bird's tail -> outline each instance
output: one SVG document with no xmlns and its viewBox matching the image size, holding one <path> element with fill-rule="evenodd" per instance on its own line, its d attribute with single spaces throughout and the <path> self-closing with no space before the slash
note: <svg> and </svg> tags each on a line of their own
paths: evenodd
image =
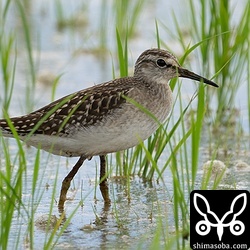
<svg viewBox="0 0 250 250">
<path fill-rule="evenodd" d="M 8 121 L 5 119 L 0 119 L 0 135 L 1 135 L 5 137 L 13 137 L 13 135 L 11 127 L 8 125 Z M 9 120 L 13 125 L 14 128 L 15 126 L 11 120 Z"/>
<path fill-rule="evenodd" d="M 20 136 L 24 136 L 28 134 L 30 131 L 30 129 L 26 128 L 28 126 L 24 124 L 23 119 L 24 121 L 23 117 L 13 117 L 15 118 L 0 119 L 0 136 L 9 137 L 14 137 L 15 132 Z"/>
</svg>

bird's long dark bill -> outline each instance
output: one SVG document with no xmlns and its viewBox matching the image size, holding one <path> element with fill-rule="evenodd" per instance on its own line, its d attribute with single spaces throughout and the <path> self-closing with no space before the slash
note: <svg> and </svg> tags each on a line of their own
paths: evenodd
<svg viewBox="0 0 250 250">
<path fill-rule="evenodd" d="M 217 84 L 212 81 L 207 79 L 192 72 L 186 69 L 182 68 L 178 68 L 179 77 L 187 78 L 198 81 L 201 81 L 207 84 L 215 87 L 220 87 Z"/>
</svg>

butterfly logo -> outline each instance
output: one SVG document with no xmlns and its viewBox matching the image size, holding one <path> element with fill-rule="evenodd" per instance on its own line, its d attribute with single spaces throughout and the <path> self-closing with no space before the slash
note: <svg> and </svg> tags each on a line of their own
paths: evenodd
<svg viewBox="0 0 250 250">
<path fill-rule="evenodd" d="M 194 206 L 196 210 L 204 219 L 199 221 L 196 225 L 195 229 L 198 234 L 202 236 L 209 234 L 211 227 L 217 228 L 217 234 L 220 242 L 224 232 L 224 227 L 229 227 L 231 233 L 236 236 L 243 234 L 245 230 L 245 226 L 242 221 L 238 220 L 237 221 L 237 217 L 243 212 L 246 207 L 247 203 L 247 197 L 246 193 L 238 194 L 233 200 L 230 207 L 230 210 L 225 213 L 220 220 L 214 212 L 210 210 L 210 206 L 206 198 L 202 195 L 198 193 L 195 193 L 193 199 Z M 236 203 L 240 202 L 240 199 L 243 199 L 243 204 L 241 208 L 235 207 Z M 224 221 L 229 219 L 232 217 L 231 221 L 227 223 Z M 198 200 L 200 203 L 200 208 L 198 205 Z"/>
</svg>

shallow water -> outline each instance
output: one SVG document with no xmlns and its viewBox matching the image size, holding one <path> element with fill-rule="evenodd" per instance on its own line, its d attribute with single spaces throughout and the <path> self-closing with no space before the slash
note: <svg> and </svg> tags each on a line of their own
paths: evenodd
<svg viewBox="0 0 250 250">
<path fill-rule="evenodd" d="M 167 225 L 174 227 L 172 219 L 168 217 L 171 209 L 171 198 L 168 192 L 173 193 L 161 184 L 146 182 L 145 184 L 139 177 L 130 178 L 129 187 L 125 178 L 113 177 L 109 179 L 110 197 L 112 201 L 111 206 L 105 206 L 98 186 L 95 194 L 95 176 L 97 158 L 89 162 L 87 161 L 74 179 L 72 187 L 68 193 L 69 200 L 66 203 L 65 209 L 66 217 L 69 216 L 82 200 L 84 204 L 77 210 L 66 230 L 60 238 L 58 243 L 54 249 L 83 249 L 87 248 L 99 249 L 103 247 L 112 248 L 135 248 L 139 246 L 149 246 L 153 236 L 158 226 L 163 226 L 165 230 L 170 230 Z M 60 214 L 57 209 L 57 202 L 51 200 L 56 174 L 56 167 L 52 164 L 55 159 L 51 159 L 47 166 L 43 166 L 41 160 L 40 173 L 44 175 L 36 193 L 44 192 L 40 202 L 38 198 L 38 205 L 34 219 L 43 224 L 35 223 L 34 238 L 34 243 L 35 249 L 42 249 L 46 233 L 46 224 L 47 220 L 46 215 L 49 214 L 50 205 L 53 204 L 53 213 L 59 220 Z M 28 209 L 31 196 L 31 188 L 33 173 L 31 170 L 32 165 L 27 169 L 26 182 L 27 189 L 24 190 L 22 199 L 25 205 Z M 17 232 L 21 229 L 21 239 L 25 239 L 27 223 L 26 216 L 17 217 L 13 221 L 13 232 Z M 59 168 L 58 181 L 56 199 L 59 195 L 60 185 L 61 181 L 68 171 L 65 165 L 65 161 L 62 159 Z M 12 234 L 10 241 L 10 250 L 15 245 L 16 235 Z M 43 153 L 41 157 L 46 158 L 46 153 Z M 74 162 L 72 158 L 70 165 Z"/>
<path fill-rule="evenodd" d="M 115 249 L 119 248 L 123 249 L 127 249 L 149 248 L 156 234 L 159 229 L 162 243 L 164 246 L 164 238 L 169 234 L 175 235 L 174 226 L 172 197 L 173 193 L 172 186 L 172 177 L 169 168 L 164 173 L 164 183 L 160 181 L 144 182 L 138 177 L 130 178 L 129 185 L 126 178 L 113 176 L 109 180 L 109 187 L 110 197 L 112 202 L 110 206 L 105 206 L 98 186 L 95 192 L 96 180 L 96 168 L 99 163 L 99 159 L 95 157 L 90 161 L 86 161 L 75 178 L 68 193 L 68 199 L 65 205 L 65 211 L 66 217 L 70 216 L 80 203 L 83 201 L 83 205 L 78 208 L 65 231 L 59 239 L 54 249 Z M 50 156 L 47 163 L 48 153 L 42 152 L 41 157 L 39 185 L 37 187 L 34 203 L 38 205 L 34 215 L 35 224 L 34 231 L 34 243 L 35 249 L 43 249 L 44 244 L 48 239 L 46 235 L 47 216 L 50 212 L 50 207 L 52 203 L 52 215 L 59 219 L 61 215 L 58 211 L 57 206 L 57 200 L 59 196 L 61 181 L 74 163 L 76 159 L 71 159 L 66 163 L 66 158 L 61 158 L 58 164 L 58 157 Z M 10 240 L 9 238 L 9 249 L 13 249 L 17 242 L 21 249 L 29 248 L 29 242 L 26 242 L 28 216 L 21 210 L 21 215 L 16 211 L 13 221 Z M 224 179 L 219 187 L 227 189 L 235 188 L 235 183 L 237 183 L 237 189 L 250 189 L 249 183 L 250 169 L 235 165 L 228 169 Z M 35 149 L 29 147 L 27 158 L 29 159 L 22 198 L 24 205 L 28 210 L 31 209 L 31 190 L 33 174 L 32 168 L 34 159 Z M 54 185 L 56 185 L 56 191 L 55 200 L 51 199 L 53 191 Z M 203 171 L 199 169 L 197 181 L 202 179 Z M 195 186 L 199 189 L 200 185 L 198 181 Z M 20 241 L 17 240 L 17 236 L 20 232 Z M 55 184 L 56 175 L 58 179 Z M 48 235 L 52 232 L 49 229 Z M 58 177 L 56 173 L 58 169 Z"/>
<path fill-rule="evenodd" d="M 99 159 L 94 157 L 91 161 L 86 161 L 74 180 L 73 187 L 68 194 L 71 199 L 66 202 L 66 217 L 70 215 L 82 200 L 84 205 L 76 211 L 69 225 L 56 244 L 55 249 L 126 249 L 149 248 L 158 229 L 162 234 L 162 243 L 167 233 L 174 234 L 174 226 L 172 200 L 172 175 L 168 168 L 164 173 L 164 183 L 160 181 L 144 182 L 138 177 L 131 178 L 128 185 L 126 179 L 114 176 L 109 179 L 110 196 L 112 201 L 111 207 L 105 207 L 98 186 L 95 198 L 96 172 L 98 172 Z M 112 58 L 116 66 L 115 41 L 110 34 L 107 43 L 112 55 L 103 59 L 98 55 L 85 52 L 98 45 L 98 23 L 94 22 L 100 11 L 100 1 L 91 1 L 87 10 L 83 13 L 88 19 L 87 25 L 80 29 L 73 30 L 69 28 L 60 31 L 56 30 L 55 5 L 52 1 L 45 1 L 37 0 L 31 2 L 27 11 L 27 15 L 32 26 L 32 39 L 34 46 L 34 56 L 36 65 L 39 65 L 37 74 L 39 81 L 36 88 L 34 108 L 38 108 L 50 102 L 51 88 L 48 84 L 41 83 L 41 78 L 49 75 L 56 76 L 62 74 L 56 93 L 56 98 L 96 84 L 105 81 L 112 79 Z M 45 152 L 41 152 L 40 175 L 35 199 L 38 205 L 34 216 L 34 220 L 40 220 L 49 213 L 52 204 L 52 214 L 59 218 L 60 214 L 57 209 L 57 201 L 59 194 L 61 182 L 77 160 L 54 156 L 50 156 Z M 162 20 L 172 28 L 174 23 L 170 12 L 166 16 L 166 10 L 175 10 L 181 17 L 184 12 L 176 7 L 184 3 L 172 4 L 168 1 L 156 1 L 149 4 L 143 12 L 138 24 L 138 34 L 129 44 L 131 59 L 131 67 L 139 54 L 145 49 L 156 46 L 155 31 L 155 18 Z M 227 149 L 223 148 L 218 153 L 218 158 L 230 167 L 222 184 L 226 188 L 233 188 L 237 182 L 236 188 L 250 190 L 250 173 L 249 168 L 240 167 L 239 160 L 250 165 L 249 138 L 245 137 L 239 140 L 233 141 Z M 26 84 L 28 80 L 25 46 L 22 29 L 18 29 L 17 38 L 18 54 L 14 93 L 9 112 L 11 116 L 24 114 L 27 110 L 25 106 L 25 96 Z M 15 248 L 17 242 L 20 249 L 29 248 L 29 242 L 26 242 L 27 228 L 27 216 L 22 210 L 21 215 L 16 211 L 13 221 L 9 245 L 9 249 Z M 26 148 L 28 162 L 23 193 L 23 202 L 29 211 L 30 205 L 33 170 L 36 150 L 32 148 Z M 243 85 L 239 90 L 236 105 L 241 111 L 241 118 L 243 129 L 248 132 L 247 105 L 247 99 L 242 97 L 246 92 L 246 86 Z M 36 223 L 34 229 L 34 243 L 35 249 L 43 249 L 47 231 Z M 202 164 L 211 158 L 207 146 L 208 138 L 205 138 L 201 148 L 203 152 L 196 186 L 200 188 L 200 183 L 203 173 Z M 183 100 L 189 100 L 197 86 L 183 79 Z M 74 4 L 69 1 L 61 1 L 68 17 L 77 10 L 82 2 Z M 169 35 L 162 31 L 161 36 L 178 56 L 180 49 Z M 15 27 L 20 25 L 13 8 L 13 13 L 10 17 L 9 25 Z M 17 147 L 14 140 L 9 140 L 9 146 L 14 158 L 17 153 Z M 168 152 L 163 152 L 159 165 L 165 163 Z M 57 176 L 55 201 L 51 199 L 55 183 Z M 179 108 L 177 103 L 176 112 L 172 119 L 178 118 L 178 112 Z M 2 158 L 0 167 L 5 166 Z"/>
</svg>

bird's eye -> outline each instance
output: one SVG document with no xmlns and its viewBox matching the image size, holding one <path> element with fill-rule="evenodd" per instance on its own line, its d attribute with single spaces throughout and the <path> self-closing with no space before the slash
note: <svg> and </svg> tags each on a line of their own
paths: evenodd
<svg viewBox="0 0 250 250">
<path fill-rule="evenodd" d="M 156 62 L 159 67 L 163 68 L 167 67 L 165 68 L 169 68 L 172 67 L 172 64 L 168 64 L 164 61 L 166 60 L 160 59 L 158 59 L 157 62 Z"/>
<path fill-rule="evenodd" d="M 158 59 L 157 62 L 156 62 L 159 67 L 166 67 L 166 62 L 162 59 Z"/>
</svg>

